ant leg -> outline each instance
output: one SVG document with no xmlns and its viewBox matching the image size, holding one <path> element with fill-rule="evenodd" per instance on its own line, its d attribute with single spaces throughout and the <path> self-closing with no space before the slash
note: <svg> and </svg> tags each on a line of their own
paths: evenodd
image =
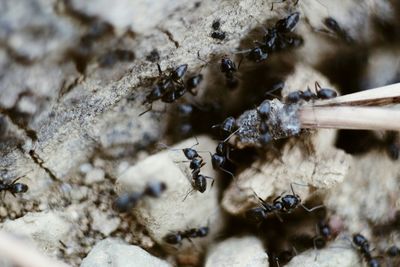
<svg viewBox="0 0 400 267">
<path fill-rule="evenodd" d="M 291 183 L 290 184 L 291 190 L 294 196 L 295 195 L 296 195 L 293 189 L 293 185 L 303 186 L 306 187 L 310 187 L 310 185 L 304 184 L 293 182 Z"/>
<path fill-rule="evenodd" d="M 243 55 L 240 60 L 238 65 L 237 70 L 239 70 L 241 64 L 244 58 Z"/>
<path fill-rule="evenodd" d="M 211 177 L 207 176 L 203 176 L 207 179 L 211 179 L 212 180 L 211 187 L 212 187 L 215 181 L 215 179 Z"/>
<path fill-rule="evenodd" d="M 280 267 L 279 260 L 278 256 L 277 258 L 276 256 L 275 259 L 277 267 Z"/>
<path fill-rule="evenodd" d="M 284 222 L 282 218 L 278 213 L 279 212 L 274 211 L 274 213 L 280 222 L 283 223 Z"/>
<path fill-rule="evenodd" d="M 320 236 L 316 236 L 314 237 L 313 238 L 313 243 L 314 249 L 316 252 L 316 254 L 314 258 L 314 261 L 316 261 L 319 255 L 319 250 L 317 248 L 316 241 L 319 237 Z"/>
<path fill-rule="evenodd" d="M 191 191 L 190 189 L 188 193 L 187 193 L 182 201 L 183 203 L 185 201 L 189 194 L 190 194 L 195 191 L 193 190 L 195 189 L 191 189 Z"/>
<path fill-rule="evenodd" d="M 162 72 L 161 67 L 159 63 L 157 63 L 157 65 L 158 71 L 160 76 L 162 76 Z"/>
<path fill-rule="evenodd" d="M 283 194 L 284 195 L 286 192 L 287 191 L 283 191 L 280 195 L 273 200 L 273 202 L 274 202 L 281 198 Z"/>
<path fill-rule="evenodd" d="M 229 171 L 225 169 L 221 166 L 219 166 L 219 169 L 228 174 L 231 176 L 232 176 L 232 177 L 235 181 L 235 178 L 233 174 L 234 173 L 232 173 Z"/>
<path fill-rule="evenodd" d="M 174 163 L 184 163 L 191 162 L 189 160 L 186 160 L 182 161 L 174 161 Z"/>
<path fill-rule="evenodd" d="M 303 205 L 305 204 L 300 204 L 304 210 L 308 211 L 306 212 L 311 212 L 318 209 L 326 207 L 323 205 L 319 205 L 314 207 L 310 209 L 305 206 Z"/>
<path fill-rule="evenodd" d="M 315 81 L 315 91 L 318 92 L 321 88 L 320 83 L 319 85 L 318 81 Z"/>
<path fill-rule="evenodd" d="M 152 110 L 152 106 L 151 104 L 150 108 L 149 108 L 143 112 L 138 115 L 139 117 Z"/>
</svg>

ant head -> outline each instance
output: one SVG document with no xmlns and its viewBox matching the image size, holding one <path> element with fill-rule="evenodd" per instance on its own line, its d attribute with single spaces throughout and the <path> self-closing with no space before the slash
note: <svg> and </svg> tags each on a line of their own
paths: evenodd
<svg viewBox="0 0 400 267">
<path fill-rule="evenodd" d="M 292 92 L 287 95 L 285 100 L 287 101 L 285 102 L 291 103 L 295 103 L 299 102 L 302 96 L 302 92 L 298 90 L 299 91 L 296 91 Z"/>
<path fill-rule="evenodd" d="M 187 80 L 186 85 L 189 90 L 195 88 L 200 84 L 203 79 L 203 75 L 201 74 L 199 74 L 191 77 Z"/>
<path fill-rule="evenodd" d="M 222 57 L 220 66 L 220 70 L 222 73 L 233 72 L 231 71 L 236 71 L 236 66 L 234 62 L 229 58 L 226 55 Z"/>
<path fill-rule="evenodd" d="M 225 162 L 225 157 L 217 154 L 216 153 L 212 155 L 211 159 L 213 168 L 216 169 L 220 168 L 221 167 L 222 167 Z"/>
<path fill-rule="evenodd" d="M 386 252 L 386 254 L 390 257 L 396 257 L 400 255 L 400 248 L 394 245 L 390 247 L 389 247 Z"/>
<path fill-rule="evenodd" d="M 12 188 L 12 192 L 15 193 L 22 193 L 27 192 L 29 188 L 26 184 L 20 183 L 17 183 L 13 184 Z"/>
<path fill-rule="evenodd" d="M 220 127 L 222 131 L 229 133 L 233 132 L 236 127 L 236 121 L 234 117 L 227 117 L 223 122 Z"/>
<path fill-rule="evenodd" d="M 275 27 L 277 31 L 283 33 L 287 33 L 293 31 L 297 24 L 298 24 L 300 17 L 300 13 L 298 12 L 294 12 L 287 17 L 276 22 Z"/>
<path fill-rule="evenodd" d="M 281 198 L 282 205 L 284 206 L 284 208 L 288 210 L 293 209 L 301 202 L 301 200 L 298 195 L 287 195 Z"/>
<path fill-rule="evenodd" d="M 353 242 L 355 245 L 360 247 L 366 245 L 364 244 L 368 244 L 368 240 L 362 235 L 358 233 L 353 235 Z"/>
<path fill-rule="evenodd" d="M 188 64 L 183 64 L 179 66 L 173 71 L 172 71 L 171 75 L 171 79 L 176 80 L 174 81 L 181 79 L 185 74 L 187 70 L 188 66 Z"/>
<path fill-rule="evenodd" d="M 172 233 L 167 235 L 163 238 L 166 243 L 174 245 L 178 244 L 182 242 L 182 237 L 180 233 L 177 233 L 175 234 Z"/>
<path fill-rule="evenodd" d="M 114 203 L 113 206 L 114 210 L 115 210 L 122 213 L 125 212 L 127 212 L 135 206 L 140 198 L 141 198 L 142 194 L 138 193 L 125 193 L 117 198 Z"/>
<path fill-rule="evenodd" d="M 149 196 L 157 198 L 165 191 L 167 187 L 165 183 L 164 182 L 154 181 L 148 183 L 144 192 L 147 196 Z"/>
<path fill-rule="evenodd" d="M 197 151 L 192 148 L 186 148 L 182 150 L 184 154 L 187 159 L 191 160 L 197 157 L 199 157 L 198 153 L 197 152 Z"/>
<path fill-rule="evenodd" d="M 245 216 L 250 220 L 257 223 L 262 221 L 266 216 L 265 209 L 262 207 L 256 207 L 247 211 Z"/>
<path fill-rule="evenodd" d="M 269 116 L 271 111 L 271 105 L 269 100 L 265 100 L 257 107 L 257 111 L 259 115 L 262 119 L 268 119 Z"/>
<path fill-rule="evenodd" d="M 203 227 L 200 227 L 197 231 L 197 236 L 200 237 L 204 237 L 208 235 L 209 231 L 209 227 L 207 226 Z"/>
<path fill-rule="evenodd" d="M 259 62 L 267 59 L 268 57 L 268 53 L 264 51 L 263 50 L 263 49 L 259 47 L 254 47 L 256 48 L 252 48 L 248 54 L 247 57 L 250 61 Z"/>
<path fill-rule="evenodd" d="M 216 153 L 219 155 L 225 155 L 226 153 L 229 148 L 229 144 L 225 142 L 219 142 L 216 148 Z"/>
</svg>

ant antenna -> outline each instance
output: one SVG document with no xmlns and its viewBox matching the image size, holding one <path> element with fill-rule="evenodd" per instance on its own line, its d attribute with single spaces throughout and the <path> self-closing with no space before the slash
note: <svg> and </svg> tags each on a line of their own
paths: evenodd
<svg viewBox="0 0 400 267">
<path fill-rule="evenodd" d="M 186 148 L 180 149 L 182 148 L 173 148 L 163 143 L 158 143 L 159 146 L 173 151 L 182 151 L 184 149 Z M 194 136 L 194 137 L 196 141 L 196 143 L 189 148 L 191 149 L 196 146 L 199 145 L 199 142 L 196 136 Z"/>
<path fill-rule="evenodd" d="M 320 83 L 319 85 L 318 81 L 315 81 L 315 89 L 317 93 L 321 88 Z"/>
<path fill-rule="evenodd" d="M 270 90 L 265 93 L 264 96 L 267 95 L 273 96 L 274 97 L 278 98 L 280 97 L 274 94 L 271 93 L 274 92 L 280 89 L 281 90 L 282 90 L 284 86 L 277 86 L 277 87 Z"/>
</svg>

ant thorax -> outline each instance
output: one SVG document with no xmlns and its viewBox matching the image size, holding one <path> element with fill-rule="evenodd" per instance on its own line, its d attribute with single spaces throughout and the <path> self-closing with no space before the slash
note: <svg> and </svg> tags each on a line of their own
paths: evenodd
<svg viewBox="0 0 400 267">
<path fill-rule="evenodd" d="M 261 118 L 257 109 L 254 109 L 246 111 L 238 118 L 236 122 L 239 129 L 236 135 L 237 146 L 259 146 L 259 142 L 261 134 L 259 130 L 259 126 L 262 120 L 267 124 L 272 138 L 273 140 L 290 137 L 297 134 L 301 131 L 301 126 L 298 114 L 300 104 L 296 103 L 292 104 L 287 104 L 283 103 L 277 99 L 272 99 L 270 103 L 271 108 L 269 117 L 265 119 Z"/>
</svg>

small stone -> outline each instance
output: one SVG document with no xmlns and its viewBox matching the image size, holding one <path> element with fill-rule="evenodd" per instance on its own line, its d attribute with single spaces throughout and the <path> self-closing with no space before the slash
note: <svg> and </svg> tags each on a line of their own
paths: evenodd
<svg viewBox="0 0 400 267">
<path fill-rule="evenodd" d="M 133 267 L 151 267 L 155 266 L 160 267 L 168 267 L 172 265 L 151 255 L 140 247 L 132 245 L 129 245 L 120 240 L 111 238 L 107 238 L 97 243 L 90 252 L 87 256 L 82 262 L 81 267 L 100 267 L 98 266 L 107 267 L 124 267 L 128 266 Z"/>
<path fill-rule="evenodd" d="M 81 173 L 85 174 L 89 172 L 93 169 L 93 166 L 89 163 L 85 163 L 79 166 L 81 167 L 79 168 Z"/>
<path fill-rule="evenodd" d="M 334 267 L 338 266 L 345 267 L 359 267 L 364 266 L 356 250 L 349 245 L 339 241 L 330 245 L 330 247 L 319 250 L 313 249 L 302 253 L 294 257 L 289 263 L 284 266 L 288 267 Z M 348 247 L 346 250 L 346 246 Z"/>
<path fill-rule="evenodd" d="M 71 223 L 64 219 L 62 214 L 55 212 L 41 212 L 39 213 L 29 213 L 22 217 L 12 221 L 10 220 L 4 222 L 2 230 L 15 235 L 25 237 L 37 247 L 44 252 L 49 255 L 56 253 L 61 248 L 60 240 L 65 240 L 69 238 L 71 234 L 72 227 Z"/>
<path fill-rule="evenodd" d="M 8 213 L 6 208 L 2 206 L 1 208 L 0 206 L 0 216 L 2 217 L 6 217 Z"/>
<path fill-rule="evenodd" d="M 258 238 L 251 236 L 248 236 L 239 238 L 236 237 L 230 238 L 219 243 L 215 247 L 211 249 L 207 257 L 205 265 L 207 267 L 216 267 L 214 266 L 223 267 L 268 267 L 269 265 L 268 256 L 263 246 L 262 242 Z"/>
<path fill-rule="evenodd" d="M 192 173 L 189 167 L 189 163 L 185 157 L 181 149 L 193 146 L 196 142 L 195 138 L 191 138 L 173 146 L 179 150 L 167 150 L 148 157 L 129 168 L 117 179 L 117 191 L 130 192 L 141 192 L 148 182 L 155 181 L 165 182 L 166 189 L 159 198 L 143 197 L 132 210 L 138 221 L 145 226 L 150 236 L 159 244 L 163 245 L 167 249 L 171 249 L 171 253 L 181 252 L 187 250 L 193 252 L 193 245 L 185 239 L 181 246 L 173 247 L 164 242 L 163 238 L 172 232 L 187 230 L 189 228 L 197 228 L 210 225 L 210 232 L 207 237 L 197 238 L 191 239 L 199 248 L 206 245 L 217 233 L 223 224 L 223 220 L 218 201 L 218 197 L 217 182 L 211 187 L 211 181 L 207 178 L 207 190 L 203 193 L 196 191 L 189 193 L 193 189 L 190 181 Z M 199 136 L 197 139 L 200 144 L 194 148 L 199 151 L 214 151 L 217 144 L 209 138 L 204 136 Z M 216 178 L 217 174 L 212 168 L 210 157 L 204 156 L 203 158 L 206 163 L 201 169 L 201 174 L 211 177 Z"/>
<path fill-rule="evenodd" d="M 121 219 L 117 217 L 113 217 L 108 214 L 104 212 L 102 212 L 96 209 L 95 209 L 91 211 L 92 223 L 91 225 L 92 229 L 100 232 L 104 235 L 107 236 L 109 235 L 117 229 L 121 221 Z"/>
<path fill-rule="evenodd" d="M 105 177 L 105 173 L 104 170 L 97 168 L 95 168 L 87 173 L 85 179 L 85 184 L 91 184 L 103 181 Z"/>
</svg>

